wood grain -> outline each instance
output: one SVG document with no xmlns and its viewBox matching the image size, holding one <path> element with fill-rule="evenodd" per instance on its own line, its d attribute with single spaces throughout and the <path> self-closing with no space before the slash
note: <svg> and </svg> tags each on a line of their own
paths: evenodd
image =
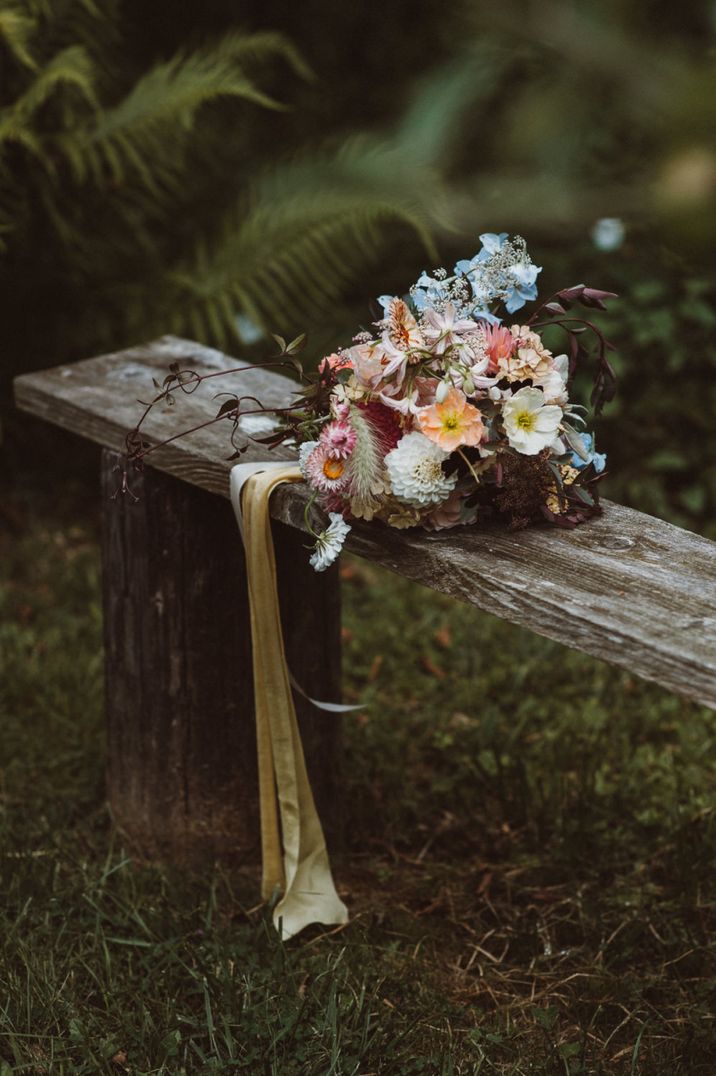
<svg viewBox="0 0 716 1076">
<path fill-rule="evenodd" d="M 246 573 L 233 511 L 228 502 L 148 466 L 137 480 L 140 501 L 112 500 L 117 454 L 105 448 L 102 461 L 104 634 L 108 752 L 108 797 L 113 818 L 141 858 L 181 863 L 258 857 L 259 819 L 251 644 Z M 275 541 L 279 562 L 284 565 L 278 581 L 288 662 L 302 685 L 313 697 L 338 699 L 340 689 L 340 616 L 337 568 L 317 576 L 306 562 L 303 535 L 282 523 L 275 523 Z M 325 715 L 297 696 L 296 708 L 312 786 L 330 845 L 335 848 L 340 836 L 340 799 L 337 795 L 340 717 Z"/>
<path fill-rule="evenodd" d="M 347 545 L 350 550 L 404 576 L 574 648 L 606 660 L 716 709 L 716 543 L 634 510 L 606 502 L 603 517 L 570 531 L 536 527 L 517 532 L 478 526 L 434 534 L 420 531 L 394 531 L 379 523 L 355 525 Z M 125 352 L 21 377 L 16 382 L 17 406 L 102 444 L 119 449 L 140 411 L 135 398 L 152 394 L 151 377 L 176 360 L 200 370 L 226 368 L 237 361 L 190 342 L 168 337 Z M 214 493 L 228 496 L 227 435 L 221 424 L 165 447 L 150 458 L 155 466 Z M 212 401 L 203 389 L 152 420 L 147 432 L 158 439 L 207 417 Z M 289 379 L 256 369 L 235 379 L 270 405 L 286 403 L 294 387 Z M 272 516 L 293 527 L 304 528 L 305 486 L 279 490 L 272 501 Z M 269 455 L 262 446 L 250 445 L 247 460 Z M 229 377 L 208 385 L 234 392 Z M 286 448 L 268 458 L 286 458 Z"/>
</svg>

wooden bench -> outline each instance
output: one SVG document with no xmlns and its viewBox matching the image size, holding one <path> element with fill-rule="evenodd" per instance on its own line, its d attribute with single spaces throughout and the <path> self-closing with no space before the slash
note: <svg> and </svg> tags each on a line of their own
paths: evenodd
<svg viewBox="0 0 716 1076">
<path fill-rule="evenodd" d="M 150 456 L 152 466 L 132 481 L 140 501 L 116 497 L 118 455 L 145 402 L 154 395 L 152 378 L 162 379 L 172 361 L 201 373 L 238 366 L 237 361 L 190 341 L 166 337 L 146 345 L 18 378 L 14 389 L 17 407 L 103 446 L 102 479 L 104 592 L 109 801 L 116 822 L 143 856 L 178 860 L 232 855 L 255 848 L 258 831 L 253 710 L 246 582 L 238 534 L 229 498 L 228 430 L 222 422 L 162 447 Z M 620 666 L 716 709 L 716 543 L 625 507 L 606 502 L 603 517 L 573 530 L 464 527 L 437 534 L 392 530 L 378 523 L 354 525 L 346 548 L 379 565 L 564 644 Z M 340 606 L 337 568 L 317 576 L 309 567 L 304 528 L 305 488 L 295 485 L 279 488 L 272 500 L 281 604 L 289 664 L 310 696 L 336 700 L 340 691 Z M 250 373 L 207 381 L 192 395 L 177 394 L 177 406 L 153 411 L 145 431 L 154 442 L 212 417 L 215 391 L 250 392 L 271 406 L 285 404 L 295 386 L 288 378 L 255 368 Z M 340 721 L 296 700 L 315 795 L 331 845 L 340 835 L 335 789 L 338 774 Z M 268 458 L 265 447 L 251 443 L 243 460 Z M 284 447 L 269 458 L 291 458 Z"/>
</svg>

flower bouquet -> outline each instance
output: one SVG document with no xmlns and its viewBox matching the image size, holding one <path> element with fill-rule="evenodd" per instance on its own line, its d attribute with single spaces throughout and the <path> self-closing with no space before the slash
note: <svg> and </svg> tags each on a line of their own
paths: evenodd
<svg viewBox="0 0 716 1076">
<path fill-rule="evenodd" d="M 605 456 L 595 451 L 594 435 L 586 429 L 586 407 L 569 399 L 573 377 L 583 358 L 597 360 L 591 401 L 597 413 L 614 392 L 614 374 L 605 354 L 612 348 L 597 325 L 570 312 L 574 305 L 602 309 L 613 294 L 580 285 L 562 290 L 535 308 L 528 318 L 516 319 L 516 312 L 536 298 L 539 267 L 532 263 L 523 238 L 487 233 L 480 236 L 481 248 L 473 258 L 457 262 L 451 275 L 444 269 L 422 274 L 404 297 L 382 295 L 374 332 L 359 332 L 350 346 L 322 359 L 314 376 L 306 376 L 295 403 L 281 409 L 257 407 L 260 412 L 271 412 L 279 424 L 268 437 L 254 438 L 271 447 L 285 441 L 298 447 L 300 470 L 317 504 L 329 514 L 329 526 L 318 534 L 311 564 L 323 571 L 338 555 L 353 520 L 379 520 L 396 529 L 420 526 L 434 531 L 496 517 L 517 528 L 539 519 L 558 526 L 574 526 L 600 512 L 596 486 L 604 471 Z M 215 420 L 232 419 L 233 460 L 246 448 L 236 436 L 249 398 L 233 396 L 223 403 Z M 203 377 L 173 368 L 156 401 L 168 397 L 176 386 L 190 392 Z M 293 365 L 304 375 L 295 353 L 306 343 L 303 336 L 289 344 L 277 337 L 282 349 L 277 366 Z M 128 439 L 128 455 L 136 467 L 149 449 L 136 428 Z M 549 332 L 566 350 L 555 354 L 542 337 Z"/>
<path fill-rule="evenodd" d="M 299 466 L 318 503 L 330 514 L 330 525 L 317 539 L 312 565 L 321 571 L 336 558 L 353 519 L 378 519 L 395 528 L 421 526 L 434 531 L 500 516 L 515 528 L 539 519 L 571 527 L 599 512 L 596 484 L 604 472 L 605 456 L 595 451 L 593 434 L 587 431 L 583 406 L 569 400 L 569 387 L 578 361 L 586 352 L 579 337 L 589 328 L 597 342 L 598 364 L 593 400 L 597 408 L 613 394 L 614 375 L 604 353 L 611 347 L 594 324 L 567 316 L 573 303 L 600 308 L 612 294 L 580 286 L 564 290 L 542 305 L 523 323 L 512 318 L 536 294 L 539 268 L 531 262 L 523 239 L 502 234 L 480 235 L 481 249 L 470 261 L 458 261 L 451 276 L 443 268 L 420 276 L 405 298 L 381 296 L 382 317 L 375 324 L 376 333 L 359 333 L 352 345 L 321 360 L 317 381 L 306 392 L 306 416 L 291 427 L 299 442 Z M 539 332 L 552 324 L 566 334 L 568 353 L 552 354 Z"/>
</svg>

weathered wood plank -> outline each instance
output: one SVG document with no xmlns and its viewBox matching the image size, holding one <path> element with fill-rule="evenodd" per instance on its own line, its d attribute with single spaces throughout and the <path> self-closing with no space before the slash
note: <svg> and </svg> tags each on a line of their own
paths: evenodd
<svg viewBox="0 0 716 1076">
<path fill-rule="evenodd" d="M 157 395 L 151 378 L 161 380 L 174 360 L 203 374 L 244 365 L 246 373 L 212 379 L 190 394 L 176 393 L 176 405 L 156 408 L 143 428 L 149 440 L 159 441 L 213 417 L 220 402 L 212 398 L 221 391 L 255 395 L 270 407 L 288 404 L 296 384 L 274 371 L 264 371 L 197 344 L 172 337 L 164 337 L 149 344 L 137 346 L 124 351 L 21 376 L 14 381 L 15 401 L 19 408 L 108 448 L 122 452 L 127 432 L 134 427 L 142 411 L 142 404 Z M 230 464 L 224 458 L 230 454 L 228 423 L 224 422 L 194 433 L 151 454 L 147 461 L 153 466 L 204 489 L 228 497 Z M 264 459 L 266 447 L 251 444 L 243 460 Z M 271 459 L 292 458 L 292 452 L 282 448 L 272 452 Z"/>
<path fill-rule="evenodd" d="M 625 507 L 606 503 L 604 516 L 572 531 L 536 527 L 514 533 L 495 527 L 462 528 L 434 535 L 418 531 L 394 531 L 380 524 L 357 524 L 350 537 L 348 549 L 400 574 L 560 642 L 613 663 L 716 709 L 716 543 Z M 235 362 L 199 345 L 167 337 L 141 348 L 19 378 L 15 384 L 18 407 L 116 449 L 137 417 L 136 398 L 151 393 L 151 377 L 177 359 L 198 369 Z M 226 431 L 219 424 L 153 454 L 152 464 L 202 488 L 227 496 L 230 464 L 226 462 Z M 147 425 L 151 437 L 167 436 L 208 416 L 209 394 L 196 393 Z M 242 383 L 267 403 L 282 404 L 292 392 L 291 382 L 267 371 L 253 370 Z M 277 491 L 272 503 L 273 517 L 302 529 L 306 490 L 294 487 Z M 265 449 L 251 445 L 246 458 L 260 458 Z M 221 390 L 232 387 L 219 378 Z"/>
</svg>

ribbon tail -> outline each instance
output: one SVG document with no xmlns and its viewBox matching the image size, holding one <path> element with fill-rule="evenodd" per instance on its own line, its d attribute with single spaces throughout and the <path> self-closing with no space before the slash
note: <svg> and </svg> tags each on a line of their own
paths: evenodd
<svg viewBox="0 0 716 1076">
<path fill-rule="evenodd" d="M 319 701 L 313 698 L 306 693 L 293 675 L 289 669 L 289 678 L 291 685 L 296 692 L 318 709 L 331 713 L 344 713 L 365 708 L 365 704 L 343 704 Z"/>
<path fill-rule="evenodd" d="M 277 884 L 282 885 L 284 895 L 274 911 L 274 922 L 284 938 L 291 937 L 310 923 L 342 924 L 348 921 L 348 911 L 335 890 L 325 840 L 308 779 L 286 662 L 279 613 L 274 551 L 270 527 L 269 500 L 272 490 L 282 482 L 302 480 L 296 465 L 274 462 L 267 464 L 239 464 L 231 472 L 232 501 L 242 530 L 247 564 L 252 634 L 254 681 L 259 758 L 262 849 L 264 858 L 262 891 L 266 900 Z M 279 812 L 283 838 L 283 870 L 277 868 L 280 861 Z"/>
</svg>

